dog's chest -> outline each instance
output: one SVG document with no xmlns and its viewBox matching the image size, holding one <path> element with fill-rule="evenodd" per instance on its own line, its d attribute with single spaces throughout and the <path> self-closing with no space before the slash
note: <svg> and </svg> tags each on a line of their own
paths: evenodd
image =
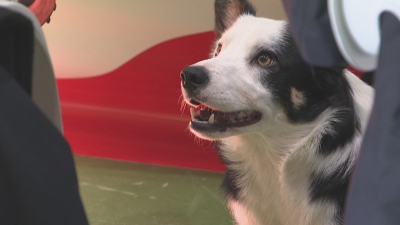
<svg viewBox="0 0 400 225">
<path fill-rule="evenodd" d="M 227 168 L 230 172 L 229 182 L 224 183 L 235 187 L 225 187 L 228 193 L 228 202 L 233 213 L 239 225 L 244 225 L 249 224 L 254 225 L 258 224 L 263 225 L 311 224 L 310 219 L 314 211 L 313 207 L 308 204 L 308 190 L 309 185 L 305 177 L 308 175 L 305 168 L 298 168 L 304 174 L 298 173 L 286 173 L 287 159 L 282 155 L 277 152 L 272 151 L 270 146 L 266 143 L 253 138 L 248 140 L 233 138 L 229 140 L 225 140 L 221 148 L 221 152 L 227 163 Z M 229 193 L 229 190 L 234 190 L 238 193 Z"/>
</svg>

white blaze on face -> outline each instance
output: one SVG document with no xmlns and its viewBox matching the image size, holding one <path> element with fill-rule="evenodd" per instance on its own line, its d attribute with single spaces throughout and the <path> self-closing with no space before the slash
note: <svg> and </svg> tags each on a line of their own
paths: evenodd
<svg viewBox="0 0 400 225">
<path fill-rule="evenodd" d="M 200 89 L 195 92 L 191 93 L 190 97 L 211 109 L 221 112 L 215 118 L 212 114 L 208 119 L 206 116 L 200 121 L 195 118 L 198 116 L 194 109 L 191 110 L 192 118 L 196 125 L 203 124 L 229 124 L 223 129 L 209 129 L 203 128 L 198 130 L 191 125 L 191 131 L 201 138 L 212 139 L 219 139 L 231 136 L 264 131 L 282 114 L 281 108 L 276 105 L 270 91 L 265 83 L 265 77 L 269 75 L 275 69 L 280 69 L 276 64 L 272 64 L 273 67 L 268 68 L 260 66 L 258 62 L 258 56 L 271 53 L 271 57 L 285 45 L 281 41 L 286 30 L 286 22 L 273 20 L 264 18 L 259 18 L 249 15 L 245 15 L 238 18 L 236 22 L 222 34 L 222 37 L 217 41 L 214 52 L 212 54 L 213 58 L 196 63 L 191 66 L 197 66 L 204 67 L 209 77 L 209 82 Z M 259 117 L 259 121 L 247 125 L 239 126 L 234 125 L 243 115 L 239 112 L 251 112 L 255 120 Z M 184 98 L 188 99 L 189 96 L 185 89 L 182 89 Z M 229 114 L 235 118 L 228 118 Z"/>
<path fill-rule="evenodd" d="M 259 51 L 264 48 L 272 50 L 280 46 L 279 41 L 283 33 L 285 22 L 245 15 L 240 17 L 233 26 L 224 33 L 218 43 L 222 45 L 221 50 L 216 57 L 196 63 L 195 66 L 203 66 L 209 71 L 210 83 L 196 96 L 199 100 L 212 107 L 222 111 L 226 111 L 257 110 L 262 111 L 268 106 L 270 93 L 261 81 L 261 76 L 267 75 L 264 69 L 257 65 L 254 59 Z M 219 51 L 217 44 L 216 51 Z"/>
</svg>

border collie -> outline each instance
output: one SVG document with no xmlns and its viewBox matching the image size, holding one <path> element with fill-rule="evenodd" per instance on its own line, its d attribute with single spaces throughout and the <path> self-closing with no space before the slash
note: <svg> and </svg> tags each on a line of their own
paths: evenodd
<svg viewBox="0 0 400 225">
<path fill-rule="evenodd" d="M 189 126 L 191 132 L 200 138 L 217 141 L 217 148 L 226 166 L 226 174 L 222 186 L 227 198 L 227 203 L 237 224 L 242 225 L 338 225 L 343 223 L 343 211 L 348 184 L 356 160 L 371 107 L 374 90 L 345 68 L 326 69 L 311 66 L 302 60 L 290 34 L 290 28 L 287 22 L 256 17 L 254 7 L 245 0 L 215 0 L 215 31 L 217 38 L 210 59 L 199 62 L 184 69 L 181 74 L 181 90 L 185 104 L 190 105 L 191 119 Z"/>
</svg>

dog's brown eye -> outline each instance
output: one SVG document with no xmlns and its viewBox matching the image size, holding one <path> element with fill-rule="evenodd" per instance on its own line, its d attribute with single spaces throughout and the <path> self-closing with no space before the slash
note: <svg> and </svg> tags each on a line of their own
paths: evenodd
<svg viewBox="0 0 400 225">
<path fill-rule="evenodd" d="M 271 57 L 270 57 L 266 55 L 262 55 L 260 56 L 259 56 L 257 61 L 260 66 L 264 67 L 269 66 L 272 62 L 272 61 Z"/>
<path fill-rule="evenodd" d="M 222 48 L 222 44 L 218 44 L 217 48 L 215 52 L 214 57 L 218 56 Z"/>
</svg>

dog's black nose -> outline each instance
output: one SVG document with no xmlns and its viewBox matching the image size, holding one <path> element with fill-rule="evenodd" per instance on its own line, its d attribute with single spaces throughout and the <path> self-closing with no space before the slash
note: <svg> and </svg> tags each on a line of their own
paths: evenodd
<svg viewBox="0 0 400 225">
<path fill-rule="evenodd" d="M 197 89 L 201 88 L 207 85 L 209 81 L 209 78 L 208 71 L 205 67 L 199 66 L 192 66 L 185 68 L 181 73 L 182 86 L 189 91 L 193 91 Z"/>
</svg>

